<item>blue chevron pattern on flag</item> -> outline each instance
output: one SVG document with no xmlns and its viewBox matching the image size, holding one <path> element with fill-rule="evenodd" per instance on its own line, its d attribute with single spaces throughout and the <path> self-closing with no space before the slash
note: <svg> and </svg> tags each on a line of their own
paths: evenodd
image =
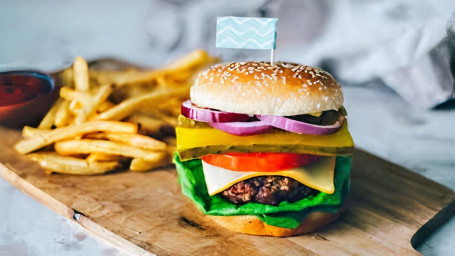
<svg viewBox="0 0 455 256">
<path fill-rule="evenodd" d="M 276 49 L 276 38 L 277 18 L 257 18 L 235 17 L 229 16 L 227 17 L 218 17 L 217 20 L 216 43 L 216 47 L 223 48 L 235 48 L 258 49 Z"/>
</svg>

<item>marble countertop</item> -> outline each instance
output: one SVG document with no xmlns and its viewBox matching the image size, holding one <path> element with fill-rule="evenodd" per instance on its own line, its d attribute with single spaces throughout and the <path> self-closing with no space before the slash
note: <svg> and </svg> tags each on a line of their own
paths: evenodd
<svg viewBox="0 0 455 256">
<path fill-rule="evenodd" d="M 372 85 L 364 87 L 344 87 L 345 99 L 348 112 L 349 128 L 354 139 L 356 146 L 399 165 L 403 166 L 419 174 L 455 190 L 455 136 L 452 128 L 455 123 L 455 104 L 447 104 L 439 110 L 425 110 L 413 108 L 406 102 L 392 91 L 379 85 Z M 455 251 L 453 247 L 453 241 L 455 237 L 455 218 L 452 218 L 416 249 L 424 255 L 453 255 Z"/>
<path fill-rule="evenodd" d="M 59 69 L 71 63 L 75 56 L 81 55 L 89 59 L 112 56 L 142 65 L 155 65 L 173 57 L 172 47 L 178 47 L 163 40 L 157 42 L 156 21 L 166 17 L 173 22 L 159 24 L 160 28 L 166 30 L 170 39 L 179 37 L 178 31 L 171 29 L 184 21 L 174 14 L 159 11 L 180 1 L 156 1 L 140 0 L 132 1 L 127 4 L 119 0 L 102 0 L 93 5 L 91 1 L 85 0 L 64 4 L 60 1 L 51 0 L 36 2 L 18 0 L 16 1 L 0 1 L 0 68 L 31 67 L 47 70 Z M 413 171 L 455 190 L 455 104 L 447 104 L 443 107 L 435 110 L 426 110 L 414 108 L 395 93 L 380 83 L 371 83 L 360 86 L 343 85 L 350 129 L 354 139 L 356 146 Z M 0 178 L 0 204 L 3 208 L 0 212 L 0 255 L 125 255 L 127 254 L 91 236 L 76 223 L 58 215 L 13 187 Z M 455 255 L 453 244 L 455 237 L 455 217 L 448 222 L 417 249 L 425 255 Z M 205 35 L 191 34 L 187 48 L 182 47 L 180 53 L 201 46 L 190 38 Z M 226 4 L 211 8 L 213 13 L 222 12 L 228 5 Z M 261 1 L 251 1 L 247 8 L 256 8 Z M 189 9 L 194 11 L 199 5 L 195 4 Z M 190 1 L 208 4 L 209 1 Z M 191 15 L 187 14 L 186 18 L 191 20 Z M 188 29 L 195 25 L 188 24 Z"/>
</svg>

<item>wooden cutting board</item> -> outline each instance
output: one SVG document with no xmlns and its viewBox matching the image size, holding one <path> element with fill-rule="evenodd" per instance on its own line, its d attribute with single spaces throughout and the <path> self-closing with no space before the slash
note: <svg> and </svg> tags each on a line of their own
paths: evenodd
<svg viewBox="0 0 455 256">
<path fill-rule="evenodd" d="M 231 255 L 343 255 L 349 254 L 372 255 L 407 255 L 420 254 L 413 248 L 455 213 L 455 193 L 449 189 L 403 168 L 360 150 L 356 149 L 352 173 L 351 193 L 346 209 L 340 220 L 314 234 L 285 238 L 262 237 L 239 234 L 216 227 L 198 211 L 186 197 L 181 194 L 177 181 L 177 175 L 174 167 L 145 173 L 122 171 L 106 175 L 92 176 L 46 175 L 41 167 L 13 150 L 12 146 L 20 137 L 20 131 L 0 127 L 2 142 L 0 146 L 0 175 L 11 184 L 60 214 L 79 223 L 84 227 L 118 247 L 134 255 Z"/>
</svg>

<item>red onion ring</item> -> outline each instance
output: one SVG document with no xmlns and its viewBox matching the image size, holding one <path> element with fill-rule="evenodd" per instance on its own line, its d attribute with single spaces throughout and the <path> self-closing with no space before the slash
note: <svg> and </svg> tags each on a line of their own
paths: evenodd
<svg viewBox="0 0 455 256">
<path fill-rule="evenodd" d="M 263 121 L 253 121 L 251 122 L 238 122 L 216 123 L 210 123 L 208 124 L 212 127 L 233 135 L 243 136 L 259 134 L 263 133 L 273 128 L 272 126 Z"/>
<path fill-rule="evenodd" d="M 181 114 L 186 117 L 197 121 L 206 122 L 217 123 L 236 122 L 240 122 L 247 121 L 250 117 L 249 115 L 243 114 L 226 112 L 198 107 L 192 104 L 191 100 L 186 100 L 188 101 L 183 102 L 181 108 Z"/>
<path fill-rule="evenodd" d="M 331 125 L 323 126 L 311 124 L 295 120 L 281 116 L 263 115 L 257 115 L 256 117 L 260 120 L 265 122 L 265 123 L 277 128 L 291 132 L 295 133 L 304 134 L 321 135 L 334 133 L 334 132 L 338 131 L 342 124 L 344 120 L 344 116 L 340 115 L 339 120 L 335 123 Z"/>
</svg>

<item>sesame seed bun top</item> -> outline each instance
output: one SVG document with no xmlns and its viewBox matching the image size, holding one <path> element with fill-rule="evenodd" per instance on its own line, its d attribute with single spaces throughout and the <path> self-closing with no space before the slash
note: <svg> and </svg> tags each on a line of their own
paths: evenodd
<svg viewBox="0 0 455 256">
<path fill-rule="evenodd" d="M 208 108 L 217 109 L 222 111 L 255 115 L 272 115 L 287 116 L 321 112 L 327 110 L 337 110 L 343 105 L 343 95 L 341 87 L 330 74 L 318 68 L 296 64 L 279 62 L 272 65 L 267 62 L 235 62 L 222 65 L 216 65 L 199 74 L 190 92 L 192 102 L 198 106 Z"/>
</svg>

